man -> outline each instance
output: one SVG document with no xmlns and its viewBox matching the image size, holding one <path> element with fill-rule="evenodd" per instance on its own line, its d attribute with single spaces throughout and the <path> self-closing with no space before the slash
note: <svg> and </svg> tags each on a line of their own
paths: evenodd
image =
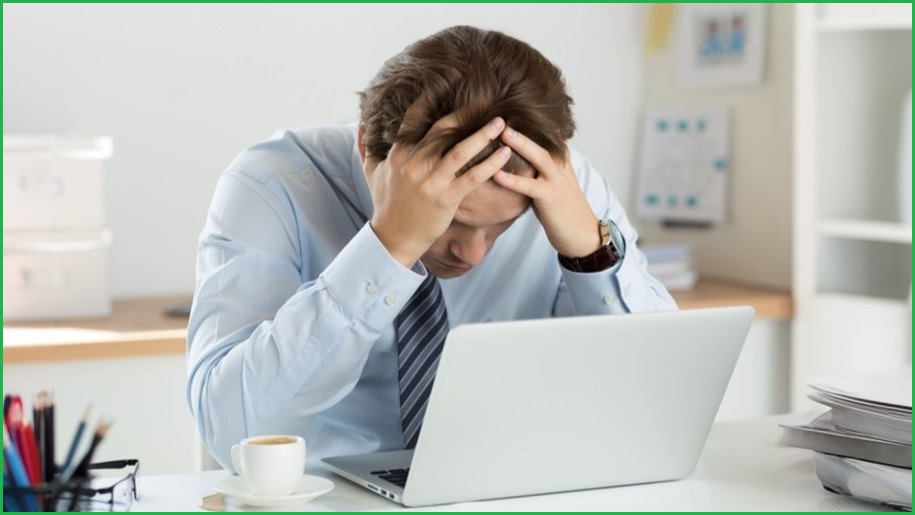
<svg viewBox="0 0 915 515">
<path fill-rule="evenodd" d="M 229 447 L 244 437 L 259 434 L 299 434 L 307 438 L 309 463 L 326 456 L 412 447 L 416 441 L 443 339 L 449 327 L 468 322 L 677 309 L 667 290 L 646 273 L 646 261 L 636 246 L 636 233 L 608 185 L 584 157 L 565 146 L 575 130 L 562 73 L 531 46 L 500 33 L 455 26 L 415 43 L 388 61 L 362 95 L 359 126 L 323 126 L 284 132 L 243 152 L 220 178 L 199 243 L 196 289 L 188 336 L 188 401 L 208 450 L 224 465 L 230 467 Z"/>
</svg>

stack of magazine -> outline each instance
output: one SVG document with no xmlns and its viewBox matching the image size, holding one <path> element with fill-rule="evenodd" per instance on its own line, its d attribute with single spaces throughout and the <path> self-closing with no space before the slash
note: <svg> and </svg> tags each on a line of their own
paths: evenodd
<svg viewBox="0 0 915 515">
<path fill-rule="evenodd" d="M 824 488 L 837 493 L 876 502 L 900 509 L 912 510 L 912 402 L 911 367 L 877 376 L 848 376 L 810 383 L 811 391 L 809 398 L 828 407 L 827 411 L 808 420 L 782 424 L 781 444 L 809 449 L 816 451 L 816 473 Z"/>
<path fill-rule="evenodd" d="M 690 245 L 685 243 L 675 243 L 673 244 L 640 245 L 640 249 L 644 254 L 648 262 L 647 271 L 670 291 L 685 290 L 692 288 L 697 279 L 697 274 L 693 267 L 692 250 Z"/>
</svg>

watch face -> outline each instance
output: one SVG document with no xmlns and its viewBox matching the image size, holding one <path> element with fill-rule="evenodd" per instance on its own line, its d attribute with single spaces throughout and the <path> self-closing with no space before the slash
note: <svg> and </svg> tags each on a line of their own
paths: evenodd
<svg viewBox="0 0 915 515">
<path fill-rule="evenodd" d="M 619 230 L 615 223 L 608 221 L 610 226 L 609 228 L 610 238 L 615 248 L 615 253 L 618 259 L 623 257 L 625 254 L 625 243 Z"/>
<path fill-rule="evenodd" d="M 601 239 L 601 245 L 605 247 L 609 245 L 612 241 L 611 236 L 611 228 L 610 226 L 611 222 L 607 219 L 603 219 L 599 221 L 599 227 Z"/>
</svg>

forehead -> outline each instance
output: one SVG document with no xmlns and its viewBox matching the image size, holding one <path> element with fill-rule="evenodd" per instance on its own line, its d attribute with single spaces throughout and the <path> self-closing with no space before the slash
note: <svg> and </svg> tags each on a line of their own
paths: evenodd
<svg viewBox="0 0 915 515">
<path fill-rule="evenodd" d="M 455 221 L 464 225 L 480 228 L 506 223 L 512 221 L 523 213 L 529 205 L 530 198 L 502 187 L 490 180 L 479 186 L 468 194 L 460 204 L 454 218 Z"/>
</svg>

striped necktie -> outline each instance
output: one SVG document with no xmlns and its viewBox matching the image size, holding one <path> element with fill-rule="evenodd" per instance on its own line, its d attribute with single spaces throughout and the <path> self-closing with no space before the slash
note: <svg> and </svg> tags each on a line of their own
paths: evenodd
<svg viewBox="0 0 915 515">
<path fill-rule="evenodd" d="M 398 357 L 401 406 L 401 418 L 404 435 L 405 449 L 415 448 L 444 341 L 449 328 L 444 300 L 438 282 L 430 273 L 395 319 L 398 343 Z"/>
</svg>

